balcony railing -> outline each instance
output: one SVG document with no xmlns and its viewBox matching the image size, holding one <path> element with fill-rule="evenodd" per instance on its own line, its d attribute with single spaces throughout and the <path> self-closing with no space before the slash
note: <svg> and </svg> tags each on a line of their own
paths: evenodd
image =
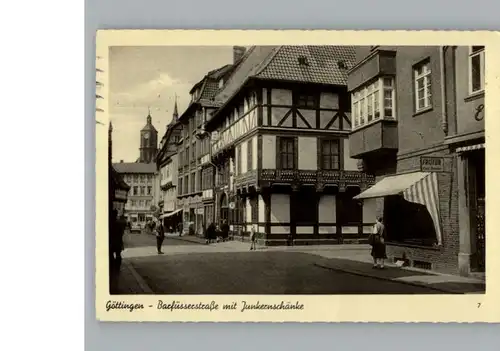
<svg viewBox="0 0 500 351">
<path fill-rule="evenodd" d="M 277 184 L 312 185 L 322 187 L 326 185 L 336 185 L 340 187 L 352 185 L 361 186 L 368 186 L 375 183 L 375 176 L 359 171 L 333 170 L 291 170 L 269 169 L 263 169 L 259 171 L 253 170 L 244 174 L 235 177 L 234 182 L 236 188 L 242 188 L 250 186 L 271 186 Z"/>
</svg>

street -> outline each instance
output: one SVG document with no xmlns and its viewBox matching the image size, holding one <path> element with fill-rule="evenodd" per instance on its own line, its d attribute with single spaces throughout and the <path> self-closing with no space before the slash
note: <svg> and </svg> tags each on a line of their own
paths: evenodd
<svg viewBox="0 0 500 351">
<path fill-rule="evenodd" d="M 278 249 L 260 248 L 256 251 L 250 251 L 248 243 L 228 242 L 205 245 L 201 239 L 197 242 L 187 241 L 194 239 L 168 235 L 165 239 L 163 246 L 164 255 L 156 255 L 155 236 L 147 234 L 126 234 L 124 240 L 126 248 L 123 255 L 125 263 L 135 271 L 154 294 L 160 294 L 439 294 L 445 293 L 430 286 L 420 286 L 404 282 L 409 278 L 419 277 L 424 279 L 435 278 L 433 274 L 411 272 L 388 266 L 384 271 L 374 272 L 370 263 L 360 262 L 339 258 L 327 257 L 328 251 L 324 249 L 317 249 L 322 251 L 303 251 L 299 248 L 289 249 L 284 248 Z M 468 284 L 462 289 L 475 291 L 482 288 Z M 128 293 L 134 293 L 132 288 Z"/>
</svg>

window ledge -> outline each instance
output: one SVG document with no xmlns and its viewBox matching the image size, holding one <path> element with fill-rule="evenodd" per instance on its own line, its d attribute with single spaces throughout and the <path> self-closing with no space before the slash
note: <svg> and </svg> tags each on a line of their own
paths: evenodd
<svg viewBox="0 0 500 351">
<path fill-rule="evenodd" d="M 403 247 L 414 248 L 429 250 L 434 251 L 440 251 L 442 247 L 443 246 L 429 246 L 413 244 L 410 244 L 402 242 L 394 242 L 386 241 L 386 245 L 391 246 Z"/>
<path fill-rule="evenodd" d="M 397 119 L 395 118 L 389 118 L 385 117 L 383 118 L 379 118 L 371 121 L 367 123 L 362 125 L 363 126 L 358 126 L 351 130 L 351 132 L 356 132 L 360 130 L 364 129 L 377 123 L 380 122 L 384 121 L 385 122 L 397 122 Z"/>
<path fill-rule="evenodd" d="M 471 93 L 465 98 L 464 99 L 465 102 L 469 102 L 480 98 L 484 98 L 485 94 L 484 88 L 483 90 L 477 92 Z"/>
<path fill-rule="evenodd" d="M 413 117 L 414 117 L 424 114 L 433 110 L 433 106 L 429 106 L 429 107 L 424 108 L 415 112 L 414 111 Z"/>
</svg>

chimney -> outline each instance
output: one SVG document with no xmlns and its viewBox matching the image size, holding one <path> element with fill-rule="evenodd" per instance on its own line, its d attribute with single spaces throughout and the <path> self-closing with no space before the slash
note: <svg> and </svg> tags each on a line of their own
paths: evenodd
<svg viewBox="0 0 500 351">
<path fill-rule="evenodd" d="M 236 64 L 244 55 L 246 51 L 246 48 L 241 46 L 233 46 L 233 64 Z"/>
</svg>

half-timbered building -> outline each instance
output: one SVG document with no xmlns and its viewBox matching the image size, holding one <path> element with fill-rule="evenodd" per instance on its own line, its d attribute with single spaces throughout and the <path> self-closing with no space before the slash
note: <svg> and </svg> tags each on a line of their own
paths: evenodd
<svg viewBox="0 0 500 351">
<path fill-rule="evenodd" d="M 217 167 L 216 183 L 214 188 L 216 218 L 227 219 L 234 234 L 243 238 L 247 237 L 253 225 L 262 244 L 269 245 L 357 242 L 366 238 L 375 219 L 374 208 L 363 208 L 362 203 L 352 198 L 374 182 L 374 177 L 358 170 L 357 161 L 350 158 L 348 136 L 351 129 L 350 100 L 346 85 L 347 71 L 355 62 L 355 48 L 346 46 L 254 46 L 249 49 L 214 100 L 223 102 L 207 122 L 205 127 L 212 135 L 212 161 Z"/>
<path fill-rule="evenodd" d="M 160 142 L 158 153 L 156 157 L 156 163 L 158 171 L 160 191 L 160 195 L 158 204 L 160 211 L 160 217 L 163 221 L 164 226 L 170 231 L 174 231 L 181 219 L 182 213 L 182 209 L 178 209 L 177 202 L 178 162 L 177 148 L 181 137 L 182 127 L 178 119 L 177 99 L 174 105 L 174 110 L 171 122 L 167 125 L 167 129 Z"/>
<path fill-rule="evenodd" d="M 183 114 L 179 117 L 179 121 L 182 125 L 182 136 L 178 148 L 178 180 L 177 195 L 179 207 L 183 209 L 184 230 L 192 227 L 196 235 L 203 235 L 205 227 L 214 220 L 213 189 L 214 170 L 210 160 L 210 140 L 208 134 L 204 132 L 203 127 L 209 115 L 221 104 L 213 98 L 224 84 L 234 65 L 229 64 L 211 71 L 190 90 L 191 102 Z M 242 47 L 234 47 L 234 62 L 238 62 L 244 52 Z"/>
</svg>

